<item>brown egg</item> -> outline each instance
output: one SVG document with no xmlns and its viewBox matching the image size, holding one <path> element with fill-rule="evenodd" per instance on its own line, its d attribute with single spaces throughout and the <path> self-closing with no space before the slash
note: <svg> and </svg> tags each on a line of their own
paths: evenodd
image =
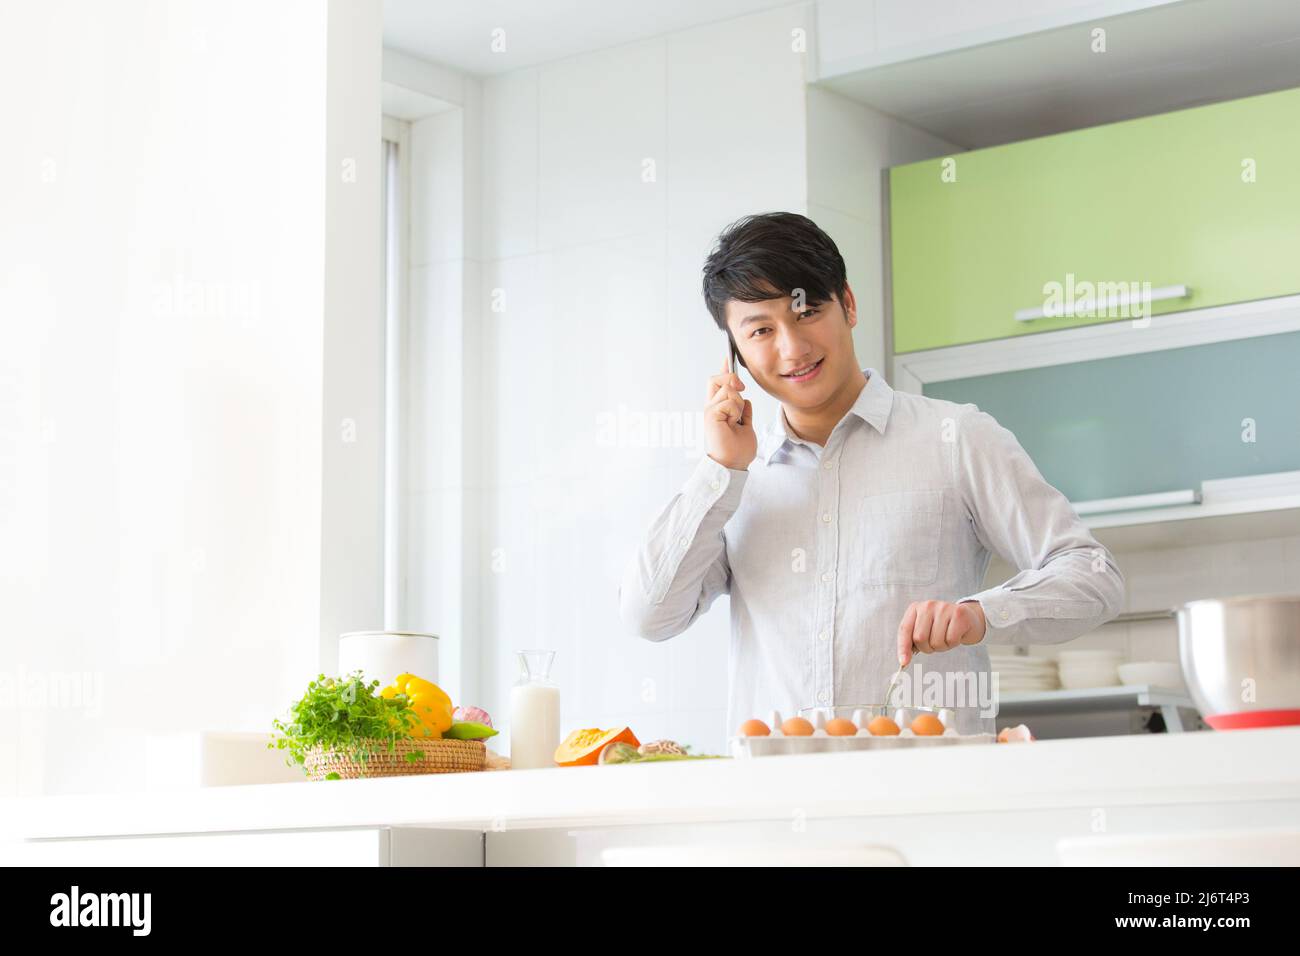
<svg viewBox="0 0 1300 956">
<path fill-rule="evenodd" d="M 834 718 L 825 724 L 825 729 L 828 735 L 835 736 L 854 736 L 857 732 L 857 727 L 850 719 L 842 718 Z"/>
<path fill-rule="evenodd" d="M 872 719 L 867 726 L 868 732 L 873 735 L 878 736 L 889 736 L 900 734 L 900 728 L 889 716 L 881 715 Z"/>
<path fill-rule="evenodd" d="M 742 724 L 740 728 L 740 735 L 745 736 L 766 736 L 770 735 L 770 730 L 766 723 L 757 719 L 749 719 Z"/>
<path fill-rule="evenodd" d="M 914 734 L 918 736 L 939 736 L 943 734 L 945 727 L 935 714 L 924 713 L 919 715 L 912 721 L 911 728 Z"/>
<path fill-rule="evenodd" d="M 799 717 L 793 717 L 786 720 L 782 725 L 781 729 L 784 735 L 789 736 L 808 736 L 812 735 L 814 729 L 811 723 L 806 719 Z"/>
</svg>

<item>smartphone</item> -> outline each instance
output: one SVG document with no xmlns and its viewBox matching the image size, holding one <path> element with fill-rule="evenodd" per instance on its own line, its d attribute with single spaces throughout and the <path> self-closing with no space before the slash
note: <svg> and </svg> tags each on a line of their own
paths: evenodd
<svg viewBox="0 0 1300 956">
<path fill-rule="evenodd" d="M 728 356 L 727 370 L 729 374 L 734 374 L 738 377 L 741 366 L 739 354 L 730 332 L 725 333 L 728 343 Z M 741 425 L 745 424 L 742 411 L 742 417 L 738 419 L 737 424 Z"/>
</svg>

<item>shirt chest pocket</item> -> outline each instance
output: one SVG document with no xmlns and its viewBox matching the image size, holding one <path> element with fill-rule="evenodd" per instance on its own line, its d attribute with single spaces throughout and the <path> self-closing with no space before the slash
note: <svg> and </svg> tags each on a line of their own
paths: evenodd
<svg viewBox="0 0 1300 956">
<path fill-rule="evenodd" d="M 858 502 L 850 526 L 844 529 L 849 536 L 847 553 L 856 566 L 850 570 L 866 586 L 912 586 L 932 584 L 937 580 L 944 500 L 941 489 L 897 492 L 867 497 Z"/>
</svg>

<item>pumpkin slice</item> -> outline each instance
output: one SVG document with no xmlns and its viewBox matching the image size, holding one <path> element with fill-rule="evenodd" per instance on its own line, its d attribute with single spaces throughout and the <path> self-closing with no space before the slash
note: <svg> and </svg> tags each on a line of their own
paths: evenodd
<svg viewBox="0 0 1300 956">
<path fill-rule="evenodd" d="M 560 766 L 596 765 L 601 749 L 611 742 L 618 741 L 627 743 L 634 747 L 639 747 L 640 743 L 631 730 L 625 726 L 620 728 L 605 730 L 594 728 L 581 729 L 571 732 L 557 748 L 554 755 L 555 763 Z"/>
</svg>

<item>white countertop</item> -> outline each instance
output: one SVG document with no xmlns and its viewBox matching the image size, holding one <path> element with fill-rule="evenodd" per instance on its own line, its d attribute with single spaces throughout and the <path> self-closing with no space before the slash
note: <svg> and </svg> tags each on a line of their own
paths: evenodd
<svg viewBox="0 0 1300 956">
<path fill-rule="evenodd" d="M 418 776 L 369 780 L 236 786 L 142 793 L 21 798 L 0 802 L 0 839 L 25 839 L 367 826 L 411 826 L 510 830 L 614 824 L 776 819 L 800 812 L 808 817 L 863 817 L 1050 808 L 1300 800 L 1300 727 L 1126 736 L 836 754 Z"/>
</svg>

